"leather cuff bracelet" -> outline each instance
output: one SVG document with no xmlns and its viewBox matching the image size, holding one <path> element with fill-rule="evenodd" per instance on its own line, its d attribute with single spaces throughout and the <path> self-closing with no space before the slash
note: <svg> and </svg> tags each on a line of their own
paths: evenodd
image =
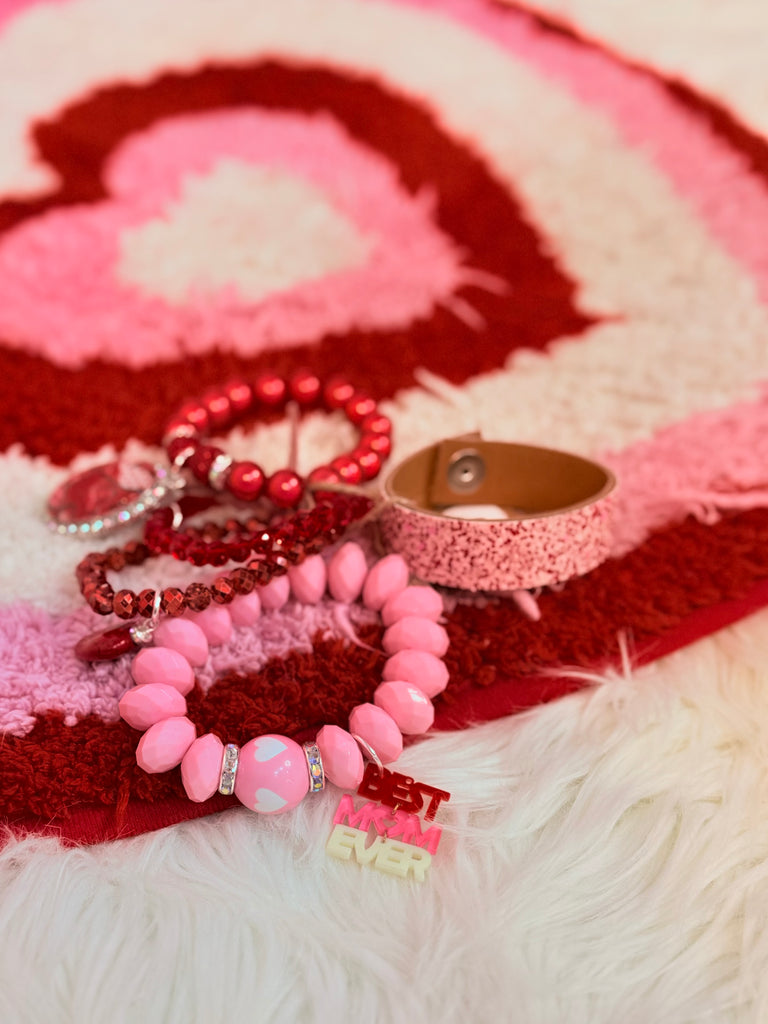
<svg viewBox="0 0 768 1024">
<path fill-rule="evenodd" d="M 512 443 L 483 441 L 474 435 L 444 440 L 412 455 L 394 469 L 383 484 L 386 502 L 379 521 L 383 539 L 391 550 L 403 553 L 415 575 L 428 582 L 475 591 L 504 591 L 550 585 L 589 572 L 608 557 L 611 537 L 611 495 L 616 482 L 611 472 L 594 462 L 565 452 Z M 495 505 L 501 510 L 495 519 L 461 517 L 461 506 Z"/>
</svg>

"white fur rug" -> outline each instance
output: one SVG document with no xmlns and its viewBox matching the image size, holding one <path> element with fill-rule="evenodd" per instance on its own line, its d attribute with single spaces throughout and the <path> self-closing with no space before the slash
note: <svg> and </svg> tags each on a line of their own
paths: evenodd
<svg viewBox="0 0 768 1024">
<path fill-rule="evenodd" d="M 596 687 L 526 714 L 461 733 L 433 736 L 407 751 L 404 771 L 440 781 L 453 795 L 441 813 L 447 830 L 425 883 L 405 882 L 324 854 L 336 797 L 323 795 L 287 817 L 264 820 L 239 810 L 103 847 L 63 850 L 50 838 L 11 842 L 0 855 L 0 1020 L 12 1022 L 362 1021 L 366 1022 L 505 1021 L 542 1024 L 763 1021 L 768 1013 L 768 819 L 768 694 L 764 682 L 768 650 L 766 612 L 631 676 L 603 680 Z"/>
</svg>

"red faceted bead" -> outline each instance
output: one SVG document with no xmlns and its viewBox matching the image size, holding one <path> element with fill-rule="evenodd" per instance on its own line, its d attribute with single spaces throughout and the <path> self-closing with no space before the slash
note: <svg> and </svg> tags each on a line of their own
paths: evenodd
<svg viewBox="0 0 768 1024">
<path fill-rule="evenodd" d="M 382 467 L 382 459 L 380 455 L 371 449 L 356 449 L 351 456 L 359 465 L 362 473 L 362 480 L 367 481 L 374 479 L 378 474 Z"/>
<path fill-rule="evenodd" d="M 218 389 L 212 389 L 205 392 L 201 398 L 201 402 L 208 414 L 211 429 L 220 429 L 229 425 L 231 417 L 231 407 L 230 402 L 226 394 L 222 391 Z"/>
<path fill-rule="evenodd" d="M 124 625 L 102 632 L 94 633 L 81 639 L 76 645 L 74 650 L 77 657 L 85 661 L 103 661 L 114 660 L 136 649 L 136 645 L 130 633 L 130 627 Z"/>
<path fill-rule="evenodd" d="M 130 619 L 135 617 L 136 611 L 137 597 L 131 590 L 123 589 L 116 593 L 113 600 L 113 611 L 120 619 Z"/>
<path fill-rule="evenodd" d="M 204 404 L 196 400 L 191 400 L 183 404 L 178 411 L 177 416 L 179 419 L 184 420 L 193 426 L 198 434 L 205 434 L 209 429 L 211 423 L 208 411 Z"/>
<path fill-rule="evenodd" d="M 272 568 L 267 562 L 259 560 L 252 560 L 247 565 L 247 569 L 251 571 L 254 575 L 255 584 L 263 585 L 269 582 L 272 577 Z"/>
<path fill-rule="evenodd" d="M 356 392 L 352 398 L 345 405 L 345 413 L 351 422 L 358 425 L 368 416 L 376 411 L 376 404 L 375 400 L 364 392 Z"/>
<path fill-rule="evenodd" d="M 237 594 L 248 594 L 254 589 L 255 583 L 255 578 L 253 572 L 246 568 L 241 567 L 234 570 L 230 576 L 230 580 L 234 589 Z"/>
<path fill-rule="evenodd" d="M 342 480 L 337 472 L 329 466 L 323 465 L 312 470 L 308 477 L 308 482 L 312 484 L 329 483 L 338 483 Z"/>
<path fill-rule="evenodd" d="M 245 501 L 252 501 L 257 499 L 263 492 L 266 482 L 266 477 L 261 467 L 250 461 L 235 462 L 230 470 L 226 485 L 227 490 L 236 498 Z"/>
<path fill-rule="evenodd" d="M 392 431 L 392 424 L 390 419 L 382 413 L 377 412 L 373 412 L 364 417 L 360 424 L 361 431 L 364 433 L 379 434 L 385 434 L 390 435 Z"/>
<path fill-rule="evenodd" d="M 213 601 L 220 604 L 230 604 L 236 595 L 235 587 L 227 577 L 220 577 L 215 580 L 210 589 Z"/>
<path fill-rule="evenodd" d="M 151 589 L 145 589 L 140 592 L 137 599 L 137 611 L 140 616 L 144 618 L 150 618 L 153 614 L 155 602 L 155 591 Z"/>
<path fill-rule="evenodd" d="M 268 406 L 278 406 L 285 400 L 287 391 L 287 386 L 285 381 L 277 375 L 272 373 L 267 373 L 259 376 L 254 383 L 253 390 L 255 399 L 261 403 Z"/>
<path fill-rule="evenodd" d="M 320 396 L 321 390 L 321 380 L 310 370 L 302 369 L 292 375 L 289 382 L 289 390 L 291 397 L 304 407 L 314 404 Z"/>
<path fill-rule="evenodd" d="M 202 483 L 207 484 L 209 472 L 214 459 L 219 455 L 224 454 L 221 449 L 215 446 L 207 445 L 201 445 L 190 459 L 188 465 L 195 477 Z"/>
<path fill-rule="evenodd" d="M 304 492 L 304 485 L 300 476 L 292 470 L 284 469 L 276 472 L 269 479 L 267 483 L 267 495 L 272 503 L 281 508 L 291 508 L 298 504 Z"/>
<path fill-rule="evenodd" d="M 194 439 L 189 437 L 174 437 L 167 446 L 167 455 L 171 462 L 176 463 L 179 458 L 184 456 L 181 465 L 186 465 L 190 457 L 196 450 L 198 446 L 198 442 Z"/>
<path fill-rule="evenodd" d="M 250 409 L 253 401 L 253 390 L 249 384 L 241 380 L 235 380 L 226 384 L 223 390 L 229 401 L 232 412 L 237 415 L 241 415 Z"/>
<path fill-rule="evenodd" d="M 114 571 L 120 571 L 126 566 L 126 560 L 124 552 L 116 547 L 113 547 L 108 549 L 104 552 L 109 568 Z"/>
<path fill-rule="evenodd" d="M 146 544 L 141 541 L 135 540 L 127 542 L 123 549 L 126 559 L 128 565 L 138 565 L 143 563 L 149 556 L 150 552 Z"/>
<path fill-rule="evenodd" d="M 183 591 L 176 587 L 170 587 L 163 590 L 161 602 L 161 610 L 166 614 L 172 616 L 180 616 L 184 610 L 185 596 Z"/>
<path fill-rule="evenodd" d="M 360 439 L 358 447 L 360 450 L 367 449 L 374 451 L 384 459 L 388 457 L 391 452 L 392 446 L 391 438 L 385 434 L 371 434 L 365 433 Z"/>
<path fill-rule="evenodd" d="M 208 546 L 208 551 L 207 564 L 217 567 L 223 566 L 229 559 L 229 550 L 227 546 L 221 543 L 213 543 Z"/>
<path fill-rule="evenodd" d="M 363 478 L 362 469 L 355 459 L 350 456 L 343 455 L 336 458 L 330 463 L 331 468 L 337 472 L 343 483 L 351 485 L 359 484 Z"/>
<path fill-rule="evenodd" d="M 209 588 L 200 583 L 193 582 L 187 588 L 184 597 L 184 602 L 187 608 L 192 611 L 203 611 L 211 604 L 211 594 Z"/>
<path fill-rule="evenodd" d="M 107 615 L 112 613 L 113 608 L 114 590 L 108 583 L 102 582 L 89 592 L 87 599 L 90 606 L 95 613 L 102 615 Z"/>
<path fill-rule="evenodd" d="M 330 409 L 342 409 L 352 398 L 355 393 L 355 387 L 343 378 L 337 376 L 328 381 L 324 389 L 323 395 L 326 406 Z"/>
</svg>

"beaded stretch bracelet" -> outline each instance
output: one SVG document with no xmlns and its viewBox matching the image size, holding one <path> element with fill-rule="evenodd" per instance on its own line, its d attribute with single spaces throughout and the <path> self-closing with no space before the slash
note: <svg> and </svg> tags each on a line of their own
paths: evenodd
<svg viewBox="0 0 768 1024">
<path fill-rule="evenodd" d="M 260 600 L 258 592 L 236 598 L 229 610 L 215 607 L 190 619 L 167 620 L 158 625 L 153 636 L 156 646 L 139 651 L 130 668 L 137 686 L 125 692 L 118 705 L 124 721 L 145 733 L 137 747 L 137 762 L 144 771 L 157 774 L 181 765 L 182 782 L 189 798 L 200 803 L 217 793 L 233 794 L 253 811 L 270 814 L 294 808 L 307 793 L 321 791 L 327 779 L 343 789 L 354 789 L 364 776 L 361 748 L 380 765 L 394 762 L 402 753 L 403 735 L 418 735 L 428 730 L 434 719 L 432 699 L 446 688 L 449 673 L 442 659 L 448 649 L 448 634 L 437 622 L 444 610 L 440 594 L 429 586 L 409 586 L 409 568 L 400 555 L 387 555 L 368 569 L 364 553 L 358 545 L 350 541 L 337 550 L 327 565 L 322 557 L 315 554 L 264 589 Z M 188 718 L 185 696 L 194 684 L 193 668 L 206 662 L 209 641 L 224 642 L 233 624 L 250 625 L 260 617 L 262 601 L 272 609 L 287 601 L 290 593 L 302 603 L 318 603 L 327 589 L 335 600 L 347 603 L 360 599 L 367 608 L 379 612 L 384 626 L 383 649 L 389 655 L 371 702 L 356 706 L 349 715 L 349 731 L 332 724 L 323 726 L 314 740 L 301 746 L 290 738 L 269 733 L 250 740 L 241 749 L 211 733 L 197 737 L 195 724 Z"/>
<path fill-rule="evenodd" d="M 168 587 L 159 592 L 160 612 L 170 616 L 180 616 L 186 611 L 203 611 L 210 603 L 228 604 L 239 594 L 249 594 L 257 585 L 262 586 L 338 538 L 350 524 L 365 515 L 373 505 L 369 498 L 361 495 L 332 494 L 323 491 L 324 501 L 312 509 L 295 513 L 289 521 L 259 531 L 228 551 L 228 557 L 245 561 L 252 553 L 256 556 L 244 566 L 217 578 L 210 586 L 199 582 L 190 583 L 186 588 Z M 108 570 L 119 571 L 127 565 L 140 565 L 163 548 L 155 534 L 155 548 L 139 541 L 132 541 L 123 546 L 89 554 L 77 565 L 76 574 L 83 596 L 93 611 L 101 615 L 116 614 L 120 619 L 149 618 L 157 611 L 158 592 L 147 588 L 137 594 L 129 589 L 114 590 L 107 578 Z M 192 558 L 195 564 L 205 564 Z"/>
<path fill-rule="evenodd" d="M 210 431 L 227 430 L 254 408 L 278 409 L 293 399 L 302 410 L 324 405 L 328 411 L 343 409 L 347 419 L 361 431 L 356 446 L 350 451 L 313 470 L 307 478 L 310 483 L 333 482 L 355 485 L 375 478 L 391 450 L 391 421 L 379 412 L 374 399 L 345 380 L 334 378 L 324 387 L 318 377 L 309 370 L 300 370 L 287 380 L 273 373 L 264 374 L 251 385 L 243 381 L 234 381 L 221 388 L 209 389 L 200 398 L 185 402 L 166 424 L 163 443 L 171 463 L 188 467 L 197 480 L 217 491 L 225 490 L 239 500 L 252 502 L 265 495 L 277 508 L 292 508 L 298 505 L 305 493 L 305 483 L 293 468 L 280 469 L 268 477 L 260 466 L 249 460 L 235 461 L 221 449 L 205 442 Z"/>
</svg>

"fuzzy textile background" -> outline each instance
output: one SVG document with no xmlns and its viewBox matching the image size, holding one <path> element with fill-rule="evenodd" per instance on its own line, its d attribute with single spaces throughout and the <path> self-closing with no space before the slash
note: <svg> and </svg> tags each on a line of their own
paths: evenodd
<svg viewBox="0 0 768 1024">
<path fill-rule="evenodd" d="M 768 696 L 768 248 L 768 78 L 763 55 L 768 13 L 744 0 L 714 10 L 702 0 L 674 4 L 574 0 L 523 5 L 485 0 L 298 0 L 294 2 L 103 0 L 0 1 L 0 581 L 0 1021 L 305 1021 L 720 1022 L 768 1020 Z M 134 766 L 135 732 L 117 717 L 117 700 L 130 684 L 128 659 L 92 668 L 74 659 L 72 645 L 94 625 L 73 573 L 87 546 L 47 531 L 45 498 L 71 472 L 115 455 L 155 458 L 168 412 L 210 384 L 308 365 L 325 377 L 341 371 L 374 395 L 395 426 L 393 462 L 439 438 L 480 429 L 486 437 L 563 448 L 607 463 L 619 479 L 610 559 L 586 576 L 534 595 L 541 617 L 533 621 L 513 599 L 448 595 L 450 688 L 437 702 L 437 730 L 407 748 L 397 768 L 451 792 L 439 815 L 444 837 L 425 881 L 401 880 L 325 853 L 339 792 L 328 790 L 285 815 L 258 816 L 221 798 L 199 807 L 184 799 L 177 771 L 150 778 Z M 381 627 L 357 616 L 358 646 L 345 636 L 331 600 L 309 608 L 290 603 L 214 651 L 189 700 L 199 722 L 237 743 L 272 729 L 298 735 L 344 717 L 377 686 Z M 275 469 L 287 459 L 290 424 L 277 417 L 247 420 L 227 437 L 228 451 Z M 299 427 L 299 469 L 331 460 L 353 436 L 337 416 L 310 412 Z M 183 565 L 166 558 L 122 574 L 133 589 L 190 579 Z"/>
</svg>

